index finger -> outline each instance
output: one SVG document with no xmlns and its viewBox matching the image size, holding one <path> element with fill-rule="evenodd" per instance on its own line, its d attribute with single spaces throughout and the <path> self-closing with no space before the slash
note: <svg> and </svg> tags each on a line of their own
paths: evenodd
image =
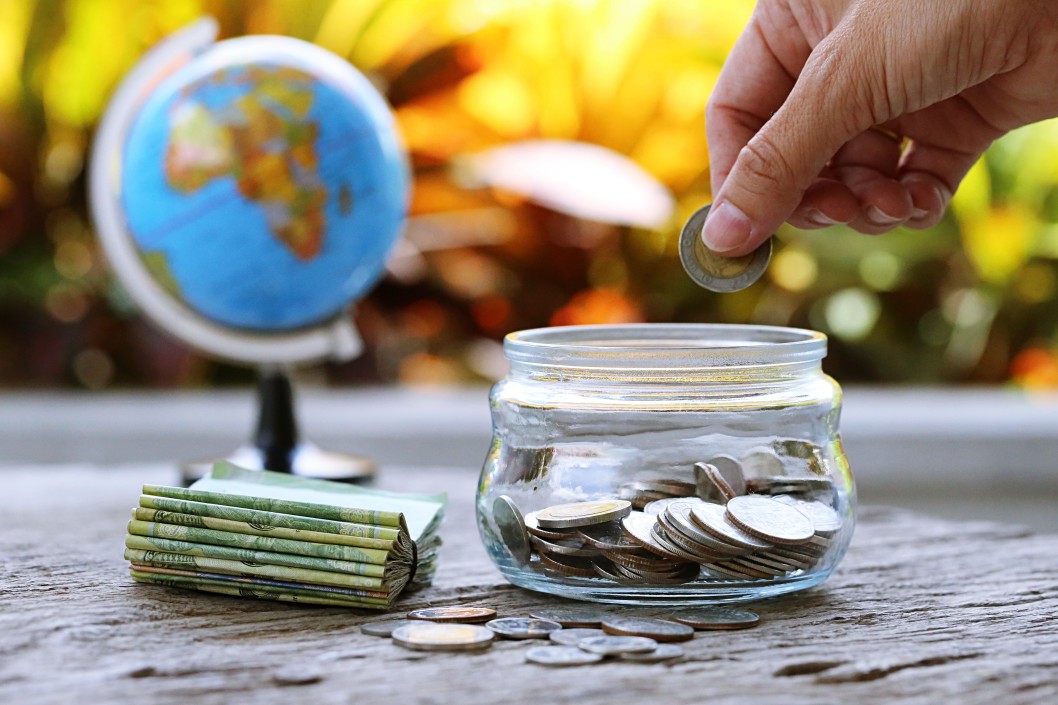
<svg viewBox="0 0 1058 705">
<path fill-rule="evenodd" d="M 789 17 L 789 26 L 773 28 L 774 19 L 763 20 L 759 11 L 755 11 L 742 35 L 738 39 L 723 67 L 706 109 L 706 134 L 709 153 L 712 194 L 717 194 L 731 170 L 740 151 L 782 105 L 795 84 L 796 78 L 811 52 L 811 48 L 794 21 Z"/>
</svg>

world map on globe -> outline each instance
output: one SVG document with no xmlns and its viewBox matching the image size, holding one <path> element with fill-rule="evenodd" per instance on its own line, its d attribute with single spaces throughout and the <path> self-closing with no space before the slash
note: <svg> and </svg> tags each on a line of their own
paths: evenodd
<svg viewBox="0 0 1058 705">
<path fill-rule="evenodd" d="M 131 123 L 122 154 L 121 201 L 128 229 L 144 264 L 159 287 L 194 311 L 219 324 L 260 331 L 295 330 L 335 317 L 381 276 L 387 254 L 399 233 L 406 206 L 406 175 L 383 103 L 364 80 L 362 94 L 341 90 L 307 71 L 272 61 L 255 60 L 218 67 L 193 63 L 169 76 L 153 90 Z"/>
</svg>

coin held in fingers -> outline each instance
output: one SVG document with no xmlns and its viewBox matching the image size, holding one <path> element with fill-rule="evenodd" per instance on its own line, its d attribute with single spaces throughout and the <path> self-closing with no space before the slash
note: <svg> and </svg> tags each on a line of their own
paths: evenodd
<svg viewBox="0 0 1058 705">
<path fill-rule="evenodd" d="M 767 268 L 772 255 L 772 241 L 771 237 L 750 254 L 739 257 L 724 257 L 714 252 L 707 247 L 701 237 L 702 230 L 711 205 L 706 205 L 694 213 L 684 226 L 681 234 L 679 252 L 681 261 L 686 272 L 700 286 L 714 292 L 727 293 L 742 290 L 756 282 Z"/>
</svg>

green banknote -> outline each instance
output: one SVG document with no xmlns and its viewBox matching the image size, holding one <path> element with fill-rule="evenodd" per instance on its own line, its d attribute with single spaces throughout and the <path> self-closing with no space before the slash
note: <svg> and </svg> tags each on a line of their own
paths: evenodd
<svg viewBox="0 0 1058 705">
<path fill-rule="evenodd" d="M 133 520 L 128 523 L 128 533 L 135 535 L 155 537 L 191 542 L 226 546 L 317 557 L 364 563 L 385 564 L 390 552 L 376 549 L 367 549 L 329 544 L 324 544 L 216 530 L 192 526 L 185 526 L 163 523 Z"/>
<path fill-rule="evenodd" d="M 275 565 L 376 577 L 381 577 L 385 574 L 386 566 L 376 564 L 362 563 L 240 548 L 197 543 L 153 537 L 130 535 L 125 537 L 125 546 L 129 549 L 215 558 L 246 563 Z"/>
<path fill-rule="evenodd" d="M 229 595 L 247 598 L 264 599 L 329 606 L 348 607 L 363 609 L 385 610 L 391 601 L 375 598 L 347 599 L 332 597 L 320 592 L 287 590 L 263 586 L 241 585 L 229 582 L 147 572 L 130 569 L 130 575 L 136 582 Z"/>
<path fill-rule="evenodd" d="M 443 518 L 446 497 L 443 493 L 436 495 L 388 492 L 351 485 L 295 476 L 288 474 L 244 469 L 225 461 L 215 463 L 210 475 L 193 484 L 190 490 L 232 494 L 279 500 L 296 507 L 303 504 L 314 511 L 286 511 L 278 508 L 271 511 L 387 526 L 399 526 L 398 517 L 403 517 L 413 540 L 419 541 L 436 532 Z M 377 517 L 377 520 L 340 516 L 342 511 L 355 511 Z M 323 513 L 315 513 L 321 506 L 327 510 Z"/>
<path fill-rule="evenodd" d="M 126 549 L 123 557 L 131 563 L 153 567 L 258 577 L 320 585 L 349 588 L 364 588 L 387 592 L 394 589 L 400 590 L 407 581 L 407 571 L 391 570 L 389 576 L 375 577 L 353 575 L 266 564 L 256 564 L 215 558 L 130 549 Z"/>
<path fill-rule="evenodd" d="M 275 527 L 270 525 L 210 517 L 197 514 L 188 514 L 158 509 L 140 507 L 133 510 L 133 518 L 141 521 L 194 526 L 238 533 L 289 539 L 293 540 L 351 546 L 361 548 L 371 548 L 387 551 L 391 549 L 394 541 L 399 535 L 397 530 L 385 529 L 395 534 L 394 539 L 389 540 L 349 536 L 332 533 Z"/>
</svg>

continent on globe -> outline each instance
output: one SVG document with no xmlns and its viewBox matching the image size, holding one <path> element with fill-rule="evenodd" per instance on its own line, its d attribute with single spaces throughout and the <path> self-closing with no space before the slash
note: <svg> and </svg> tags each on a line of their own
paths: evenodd
<svg viewBox="0 0 1058 705">
<path fill-rule="evenodd" d="M 325 213 L 328 191 L 319 174 L 318 144 L 319 126 L 308 117 L 314 98 L 312 87 L 316 79 L 300 71 L 282 67 L 254 66 L 236 71 L 219 72 L 185 87 L 170 110 L 170 138 L 165 157 L 165 176 L 170 186 L 179 192 L 191 194 L 217 179 L 232 178 L 242 196 L 262 209 L 270 231 L 299 259 L 306 262 L 319 255 L 327 226 Z M 253 91 L 240 95 L 222 106 L 206 105 L 195 98 L 203 87 L 253 83 Z"/>
</svg>

